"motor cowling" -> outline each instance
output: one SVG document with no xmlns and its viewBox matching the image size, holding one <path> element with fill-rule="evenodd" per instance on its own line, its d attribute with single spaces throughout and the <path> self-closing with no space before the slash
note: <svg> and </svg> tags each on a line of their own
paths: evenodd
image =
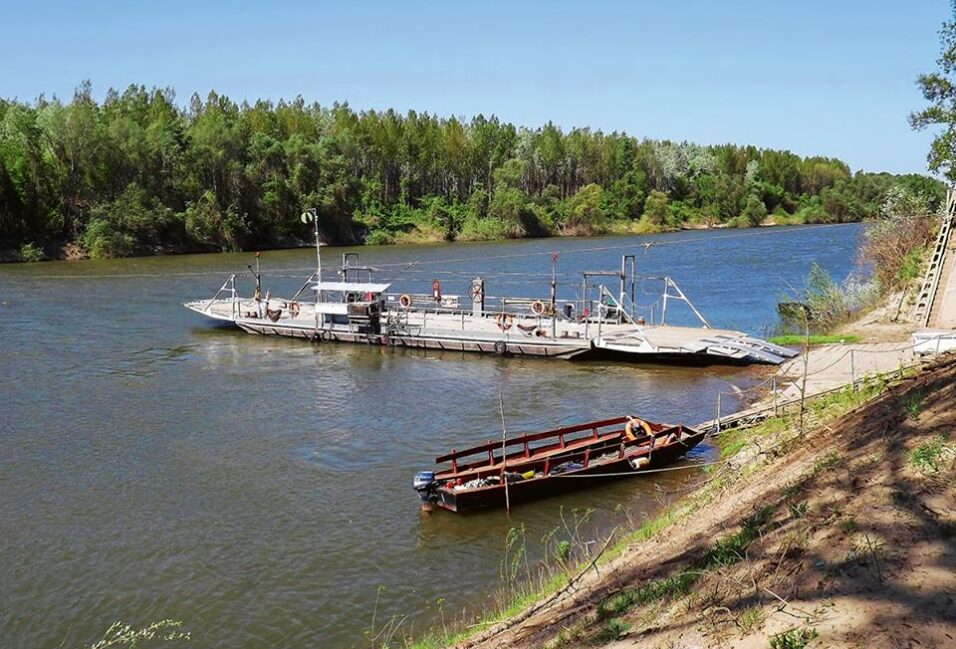
<svg viewBox="0 0 956 649">
<path fill-rule="evenodd" d="M 415 474 L 413 481 L 413 488 L 420 493 L 433 490 L 436 485 L 435 476 L 435 472 L 431 471 L 420 471 Z"/>
<path fill-rule="evenodd" d="M 434 493 L 439 484 L 435 479 L 435 471 L 420 471 L 415 474 L 413 481 L 413 487 L 419 494 L 424 506 L 429 504 L 434 501 L 437 497 Z"/>
</svg>

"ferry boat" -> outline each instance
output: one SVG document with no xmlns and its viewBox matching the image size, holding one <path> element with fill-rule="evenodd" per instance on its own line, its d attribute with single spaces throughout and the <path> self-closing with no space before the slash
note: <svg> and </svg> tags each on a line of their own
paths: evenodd
<svg viewBox="0 0 956 649">
<path fill-rule="evenodd" d="M 583 272 L 579 300 L 557 300 L 553 273 L 548 297 L 488 297 L 482 277 L 473 278 L 468 296 L 443 294 L 440 281 L 433 280 L 429 294 L 392 293 L 391 284 L 372 281 L 373 268 L 359 265 L 356 253 L 344 253 L 336 282 L 321 277 L 321 250 L 316 237 L 317 269 L 293 296 L 284 299 L 262 294 L 261 275 L 254 273 L 256 284 L 252 297 L 241 297 L 237 288 L 237 274 L 230 275 L 211 299 L 186 302 L 184 307 L 211 319 L 230 323 L 251 334 L 294 337 L 314 342 L 342 342 L 507 355 L 573 359 L 611 356 L 632 361 L 697 365 L 724 364 L 780 364 L 797 352 L 735 331 L 714 329 L 670 277 L 663 277 L 662 306 L 658 323 L 650 323 L 635 315 L 633 305 L 636 278 L 634 254 L 622 256 L 620 270 Z M 700 327 L 669 326 L 665 321 L 669 302 L 685 302 L 700 322 Z M 599 279 L 609 277 L 619 280 L 614 291 Z"/>
</svg>

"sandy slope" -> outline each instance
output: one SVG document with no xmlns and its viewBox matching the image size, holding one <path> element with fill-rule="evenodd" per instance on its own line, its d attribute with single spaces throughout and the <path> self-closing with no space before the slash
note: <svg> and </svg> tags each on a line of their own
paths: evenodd
<svg viewBox="0 0 956 649">
<path fill-rule="evenodd" d="M 945 451 L 939 470 L 927 474 L 915 469 L 910 458 L 915 447 L 943 434 L 950 445 L 956 440 L 956 359 L 949 358 L 889 391 L 863 407 L 811 433 L 785 453 L 775 451 L 758 455 L 750 466 L 736 467 L 734 478 L 706 506 L 581 580 L 580 587 L 532 616 L 496 627 L 462 645 L 470 647 L 554 647 L 603 646 L 684 649 L 714 647 L 767 648 L 773 635 L 789 631 L 819 634 L 806 647 L 898 648 L 903 647 L 956 647 L 956 453 Z M 623 632 L 608 641 L 608 614 L 601 615 L 598 605 L 618 593 L 701 567 L 717 539 L 741 532 L 741 522 L 763 509 L 765 514 L 757 536 L 731 565 L 708 566 L 687 594 L 672 595 L 613 614 Z"/>
</svg>

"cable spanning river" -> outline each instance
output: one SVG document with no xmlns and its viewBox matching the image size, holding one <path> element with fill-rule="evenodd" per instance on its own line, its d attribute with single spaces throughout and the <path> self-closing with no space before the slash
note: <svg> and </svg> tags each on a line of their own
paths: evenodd
<svg viewBox="0 0 956 649">
<path fill-rule="evenodd" d="M 499 388 L 510 433 L 629 413 L 666 421 L 698 422 L 713 417 L 717 392 L 755 384 L 763 375 L 753 368 L 692 369 L 494 357 L 260 338 L 217 327 L 182 308 L 181 302 L 213 295 L 228 273 L 247 269 L 251 253 L 0 266 L 0 595 L 0 645 L 5 649 L 88 646 L 117 619 L 140 625 L 167 617 L 182 620 L 200 647 L 362 647 L 373 620 L 403 615 L 419 632 L 435 620 L 439 597 L 447 614 L 478 603 L 497 586 L 506 533 L 511 526 L 524 525 L 532 558 L 540 554 L 539 540 L 575 509 L 596 509 L 583 534 L 592 539 L 625 520 L 651 515 L 697 470 L 658 474 L 517 508 L 509 521 L 502 511 L 462 517 L 440 512 L 423 517 L 410 478 L 443 452 L 500 437 Z M 639 274 L 672 276 L 713 325 L 765 336 L 775 321 L 775 303 L 801 284 L 814 260 L 839 280 L 852 271 L 861 225 L 847 225 L 577 239 L 322 250 L 325 269 L 338 265 L 340 252 L 357 251 L 400 291 L 427 293 L 434 278 L 442 279 L 443 293 L 466 295 L 471 277 L 481 274 L 491 295 L 547 296 L 552 250 L 558 250 L 559 297 L 574 298 L 581 270 L 616 270 L 622 253 L 636 253 Z M 301 285 L 315 261 L 314 250 L 263 253 L 263 285 L 275 295 L 289 295 Z M 634 301 L 648 309 L 659 295 L 661 281 L 646 279 Z M 667 321 L 691 323 L 690 310 L 671 304 Z M 697 459 L 713 456 L 707 447 L 695 452 Z"/>
</svg>

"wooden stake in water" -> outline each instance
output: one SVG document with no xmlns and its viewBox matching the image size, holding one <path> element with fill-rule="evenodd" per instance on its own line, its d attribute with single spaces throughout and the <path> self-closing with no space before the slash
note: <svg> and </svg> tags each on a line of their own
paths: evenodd
<svg viewBox="0 0 956 649">
<path fill-rule="evenodd" d="M 506 501 L 506 513 L 510 515 L 510 508 L 509 487 L 506 472 L 506 444 L 507 434 L 503 409 L 503 404 L 502 391 L 499 387 L 499 408 L 502 425 L 502 466 L 501 473 L 504 484 L 505 497 Z"/>
</svg>

